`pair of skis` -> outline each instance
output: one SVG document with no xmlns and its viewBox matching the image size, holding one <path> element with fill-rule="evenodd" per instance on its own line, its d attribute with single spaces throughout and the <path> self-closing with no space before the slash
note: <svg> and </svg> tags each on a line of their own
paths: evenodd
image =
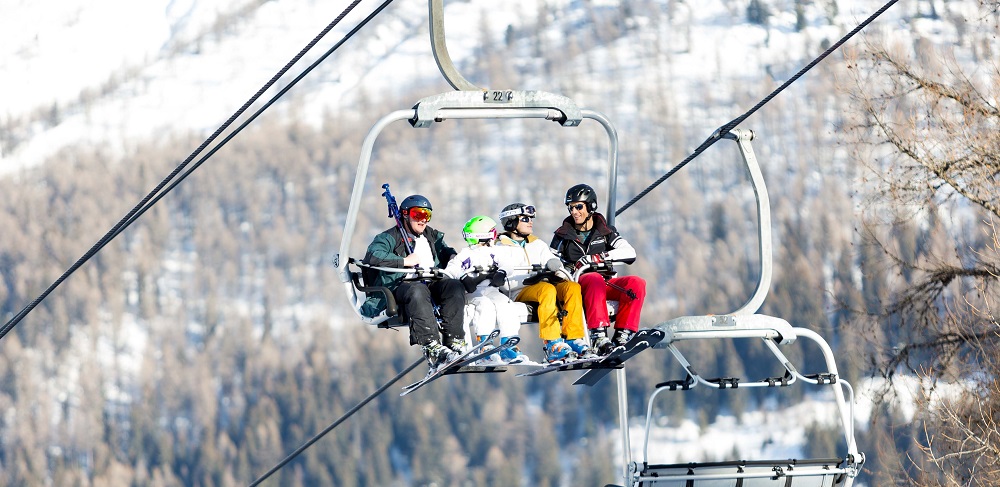
<svg viewBox="0 0 1000 487">
<path fill-rule="evenodd" d="M 623 345 L 615 348 L 612 352 L 605 356 L 571 361 L 563 363 L 553 363 L 536 370 L 520 374 L 517 376 L 536 376 L 557 371 L 586 370 L 584 374 L 574 382 L 574 385 L 582 385 L 593 386 L 614 369 L 621 368 L 624 362 L 641 352 L 656 345 L 664 338 L 665 334 L 661 329 L 640 329 Z"/>
<path fill-rule="evenodd" d="M 612 352 L 605 356 L 544 365 L 535 370 L 517 375 L 519 376 L 536 376 L 558 371 L 587 370 L 584 374 L 574 382 L 574 385 L 584 385 L 593 386 L 613 370 L 622 367 L 625 362 L 641 352 L 656 345 L 665 337 L 665 333 L 658 329 L 640 329 L 624 345 L 616 347 Z M 498 347 L 492 346 L 494 340 L 499 334 L 499 330 L 494 330 L 488 337 L 450 363 L 443 364 L 431 371 L 421 380 L 403 388 L 400 396 L 408 395 L 442 376 L 462 372 L 491 372 L 501 370 L 501 366 L 466 366 L 491 355 L 516 346 L 519 341 L 519 337 L 512 337 Z"/>
<path fill-rule="evenodd" d="M 404 396 L 411 393 L 442 376 L 458 372 L 466 366 L 491 355 L 516 346 L 519 342 L 519 337 L 515 336 L 509 338 L 499 346 L 493 346 L 493 342 L 499 335 L 499 330 L 494 330 L 488 337 L 460 355 L 457 359 L 439 366 L 432 370 L 421 380 L 404 387 L 399 396 Z M 487 372 L 496 371 L 500 366 L 491 366 L 475 367 L 468 372 Z"/>
</svg>

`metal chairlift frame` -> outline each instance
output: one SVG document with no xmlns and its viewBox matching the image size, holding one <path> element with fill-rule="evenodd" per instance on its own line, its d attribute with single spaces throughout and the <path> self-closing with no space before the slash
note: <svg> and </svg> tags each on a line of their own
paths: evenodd
<svg viewBox="0 0 1000 487">
<path fill-rule="evenodd" d="M 374 145 L 380 133 L 389 125 L 395 122 L 406 120 L 415 128 L 427 128 L 438 122 L 451 119 L 543 119 L 556 122 L 565 127 L 577 127 L 585 118 L 597 121 L 604 128 L 608 138 L 609 187 L 608 208 L 612 208 L 615 203 L 614 189 L 616 184 L 618 164 L 618 138 L 616 130 L 606 116 L 593 110 L 581 109 L 570 99 L 562 96 L 540 91 L 488 90 L 480 92 L 470 91 L 448 92 L 423 98 L 411 110 L 398 110 L 383 117 L 374 124 L 363 142 L 350 202 L 348 208 L 340 250 L 334 260 L 334 264 L 349 300 L 359 319 L 368 324 L 383 326 L 393 318 L 392 314 L 384 312 L 374 318 L 361 315 L 360 308 L 368 292 L 381 292 L 379 288 L 358 287 L 357 272 L 349 269 L 350 264 L 358 265 L 357 261 L 350 258 L 355 226 L 361 204 Z M 399 273 L 412 273 L 413 269 L 398 269 Z"/>
<path fill-rule="evenodd" d="M 755 193 L 758 221 L 758 252 L 761 268 L 756 289 L 746 303 L 734 312 L 721 315 L 689 316 L 672 319 L 655 326 L 665 332 L 665 337 L 655 348 L 667 348 L 688 374 L 683 380 L 673 380 L 657 384 L 648 401 L 646 416 L 642 463 L 632 462 L 627 421 L 627 402 L 624 398 L 624 370 L 619 371 L 619 396 L 626 485 L 648 487 L 659 485 L 714 486 L 745 485 L 744 481 L 756 486 L 843 485 L 850 486 L 864 463 L 864 454 L 858 451 L 854 435 L 854 395 L 851 385 L 840 377 L 831 348 L 820 335 L 806 328 L 794 327 L 783 319 L 757 313 L 767 295 L 772 273 L 771 225 L 767 189 L 751 144 L 754 137 L 753 131 L 736 129 L 723 137 L 736 141 Z M 741 461 L 664 465 L 650 464 L 648 448 L 654 401 L 661 392 L 691 389 L 699 384 L 720 389 L 788 386 L 798 380 L 810 384 L 832 386 L 847 449 L 844 458 L 830 459 Z M 737 378 L 705 379 L 696 371 L 676 346 L 678 342 L 705 339 L 738 339 L 742 338 L 761 339 L 784 369 L 784 375 L 743 383 Z M 790 345 L 799 337 L 812 341 L 821 351 L 828 372 L 804 376 L 780 350 L 779 345 Z"/>
</svg>

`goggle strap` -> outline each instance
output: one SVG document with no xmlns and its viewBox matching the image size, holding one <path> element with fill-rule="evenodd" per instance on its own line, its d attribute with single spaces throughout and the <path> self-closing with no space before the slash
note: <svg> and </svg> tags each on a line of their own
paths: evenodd
<svg viewBox="0 0 1000 487">
<path fill-rule="evenodd" d="M 502 219 L 507 217 L 514 216 L 524 215 L 531 216 L 535 216 L 535 207 L 529 205 L 508 210 L 500 213 L 499 217 Z"/>
<path fill-rule="evenodd" d="M 494 239 L 497 237 L 497 233 L 495 229 L 490 230 L 492 231 L 486 232 L 463 232 L 463 238 L 469 239 L 470 238 L 479 240 L 482 239 Z"/>
</svg>

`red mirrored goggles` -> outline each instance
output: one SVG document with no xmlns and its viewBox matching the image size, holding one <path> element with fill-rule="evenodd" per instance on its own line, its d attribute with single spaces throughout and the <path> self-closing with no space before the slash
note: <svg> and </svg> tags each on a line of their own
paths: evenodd
<svg viewBox="0 0 1000 487">
<path fill-rule="evenodd" d="M 407 210 L 407 215 L 410 220 L 417 222 L 429 222 L 431 218 L 432 214 L 432 210 L 427 208 L 417 207 L 412 207 Z"/>
</svg>

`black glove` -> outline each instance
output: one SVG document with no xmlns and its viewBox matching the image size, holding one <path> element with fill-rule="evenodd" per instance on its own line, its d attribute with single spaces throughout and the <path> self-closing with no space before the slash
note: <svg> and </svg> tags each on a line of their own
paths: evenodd
<svg viewBox="0 0 1000 487">
<path fill-rule="evenodd" d="M 540 282 L 546 278 L 546 274 L 539 272 L 528 277 L 522 280 L 522 284 L 525 286 L 529 286 Z"/>
<path fill-rule="evenodd" d="M 495 287 L 500 287 L 506 282 L 507 274 L 503 269 L 499 269 L 494 271 L 490 277 L 490 286 Z"/>
<path fill-rule="evenodd" d="M 470 275 L 465 275 L 460 278 L 460 281 L 465 289 L 466 293 L 471 293 L 475 291 L 476 287 L 476 283 L 474 282 L 475 278 Z"/>
<path fill-rule="evenodd" d="M 484 273 L 477 273 L 476 275 L 468 274 L 461 277 L 460 281 L 463 285 L 467 293 L 471 293 L 474 292 L 479 284 L 490 276 Z"/>
</svg>

